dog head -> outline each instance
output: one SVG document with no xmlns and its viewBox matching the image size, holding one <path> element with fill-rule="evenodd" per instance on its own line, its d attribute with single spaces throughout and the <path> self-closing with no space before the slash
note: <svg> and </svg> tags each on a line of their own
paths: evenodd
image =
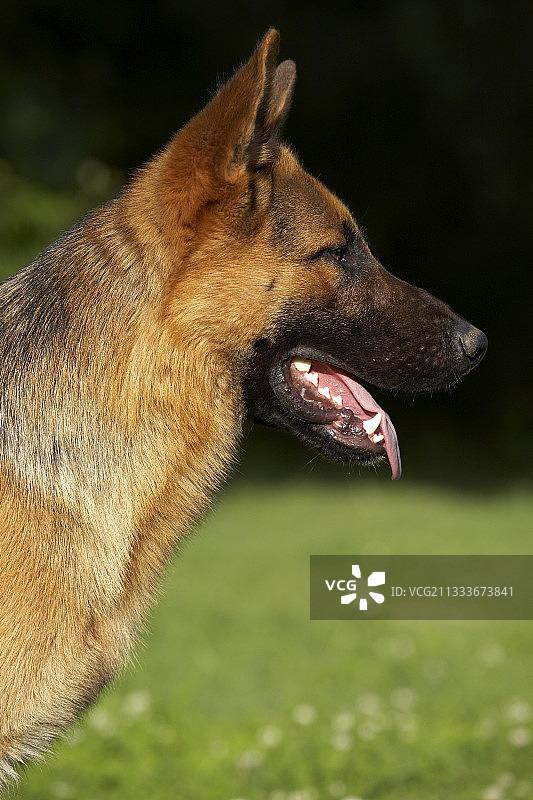
<svg viewBox="0 0 533 800">
<path fill-rule="evenodd" d="M 147 225 L 157 230 L 173 265 L 167 279 L 165 317 L 174 328 L 178 347 L 198 345 L 229 372 L 249 415 L 265 423 L 285 427 L 333 459 L 372 463 L 387 455 L 395 479 L 401 472 L 399 449 L 392 422 L 370 393 L 373 388 L 397 392 L 422 392 L 452 385 L 481 360 L 487 344 L 485 335 L 426 292 L 394 277 L 374 258 L 348 209 L 324 186 L 303 170 L 295 155 L 280 142 L 280 132 L 289 109 L 296 71 L 291 60 L 276 66 L 279 33 L 269 30 L 248 62 L 220 90 L 210 103 L 177 134 L 166 149 L 142 172 L 130 195 Z M 158 198 L 156 206 L 144 203 L 145 191 Z"/>
</svg>

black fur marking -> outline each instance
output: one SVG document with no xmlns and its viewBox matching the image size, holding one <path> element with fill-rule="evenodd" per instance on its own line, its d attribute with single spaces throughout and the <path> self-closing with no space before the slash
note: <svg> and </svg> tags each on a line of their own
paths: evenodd
<svg viewBox="0 0 533 800">
<path fill-rule="evenodd" d="M 250 179 L 248 193 L 249 193 L 248 208 L 249 212 L 253 214 L 257 210 L 258 202 L 258 189 L 257 182 L 256 178 L 253 177 Z"/>
</svg>

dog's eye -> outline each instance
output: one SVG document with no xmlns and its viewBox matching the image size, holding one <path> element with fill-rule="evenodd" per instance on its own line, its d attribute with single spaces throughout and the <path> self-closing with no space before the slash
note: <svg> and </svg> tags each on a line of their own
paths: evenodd
<svg viewBox="0 0 533 800">
<path fill-rule="evenodd" d="M 334 259 L 337 263 L 342 263 L 346 255 L 346 247 L 345 246 L 337 248 L 329 249 L 326 251 L 327 255 Z"/>
<path fill-rule="evenodd" d="M 328 258 L 333 260 L 339 264 L 343 264 L 347 258 L 349 246 L 346 244 L 340 245 L 342 246 L 325 247 L 310 255 L 307 260 L 312 261 Z"/>
</svg>

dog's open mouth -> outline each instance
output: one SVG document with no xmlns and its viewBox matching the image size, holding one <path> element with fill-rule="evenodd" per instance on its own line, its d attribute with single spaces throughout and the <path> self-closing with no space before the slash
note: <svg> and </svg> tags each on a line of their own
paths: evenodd
<svg viewBox="0 0 533 800">
<path fill-rule="evenodd" d="M 284 382 L 282 398 L 296 416 L 308 422 L 322 426 L 335 440 L 344 445 L 377 457 L 386 455 L 390 463 L 393 480 L 401 476 L 401 463 L 398 442 L 394 427 L 389 417 L 365 388 L 347 373 L 323 361 L 307 359 L 294 355 L 284 363 L 282 369 Z"/>
</svg>

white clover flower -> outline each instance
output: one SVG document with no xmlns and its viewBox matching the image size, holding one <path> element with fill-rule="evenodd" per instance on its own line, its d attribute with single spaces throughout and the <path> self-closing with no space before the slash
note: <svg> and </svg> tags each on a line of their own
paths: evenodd
<svg viewBox="0 0 533 800">
<path fill-rule="evenodd" d="M 522 780 L 517 782 L 514 791 L 515 797 L 520 798 L 531 798 L 533 791 L 533 787 L 532 783 L 528 780 Z"/>
<path fill-rule="evenodd" d="M 383 703 L 380 697 L 373 693 L 368 692 L 360 695 L 357 701 L 358 709 L 364 714 L 370 716 L 375 716 L 381 713 Z"/>
<path fill-rule="evenodd" d="M 339 731 L 349 731 L 354 725 L 355 721 L 355 717 L 353 713 L 345 711 L 337 713 L 332 721 L 332 727 Z"/>
<path fill-rule="evenodd" d="M 340 752 L 344 752 L 350 749 L 353 745 L 353 737 L 348 732 L 336 731 L 331 738 L 331 743 L 334 749 Z"/>
<path fill-rule="evenodd" d="M 406 659 L 413 655 L 415 647 L 412 637 L 406 634 L 397 634 L 399 635 L 388 637 L 383 637 L 377 640 L 374 647 L 374 651 L 377 657 L 383 660 Z"/>
<path fill-rule="evenodd" d="M 498 784 L 504 788 L 509 788 L 516 783 L 516 777 L 513 773 L 507 772 L 509 773 L 503 773 L 498 779 Z"/>
<path fill-rule="evenodd" d="M 122 708 L 124 714 L 130 717 L 137 717 L 143 715 L 150 709 L 151 703 L 151 698 L 149 692 L 143 690 L 131 691 L 126 697 L 125 697 Z"/>
<path fill-rule="evenodd" d="M 519 699 L 514 699 L 505 706 L 504 711 L 506 718 L 512 722 L 521 723 L 529 722 L 533 716 L 533 709 L 531 705 L 528 701 Z"/>
<path fill-rule="evenodd" d="M 107 738 L 113 736 L 117 730 L 114 722 L 105 708 L 100 706 L 93 709 L 88 716 L 88 724 L 104 737 Z"/>
<path fill-rule="evenodd" d="M 370 720 L 366 720 L 359 725 L 357 729 L 357 733 L 360 739 L 364 741 L 370 741 L 375 738 L 381 727 L 375 724 L 373 720 L 369 719 Z"/>
<path fill-rule="evenodd" d="M 62 781 L 58 781 L 53 783 L 50 789 L 52 795 L 60 800 L 68 800 L 75 796 L 75 792 L 74 787 L 67 783 Z"/>
<path fill-rule="evenodd" d="M 490 669 L 502 665 L 506 660 L 506 653 L 500 643 L 496 642 L 487 642 L 482 648 L 479 653 L 479 659 L 483 666 Z"/>
<path fill-rule="evenodd" d="M 343 796 L 346 790 L 346 786 L 344 782 L 340 780 L 336 780 L 329 784 L 328 790 L 331 796 L 335 798 L 339 798 Z"/>
<path fill-rule="evenodd" d="M 415 706 L 418 700 L 418 696 L 416 692 L 408 687 L 398 687 L 391 692 L 391 701 L 392 705 L 401 710 L 409 710 Z"/>
<path fill-rule="evenodd" d="M 235 764 L 238 769 L 242 771 L 249 771 L 258 768 L 263 763 L 264 757 L 260 751 L 256 750 L 249 750 L 241 753 L 235 760 Z"/>
<path fill-rule="evenodd" d="M 502 787 L 496 784 L 485 787 L 481 796 L 481 800 L 501 800 L 504 795 L 504 791 Z"/>
<path fill-rule="evenodd" d="M 477 737 L 481 739 L 489 739 L 495 736 L 498 730 L 498 724 L 496 720 L 492 717 L 486 717 L 480 721 L 477 727 L 476 732 Z"/>
<path fill-rule="evenodd" d="M 260 744 L 267 748 L 273 748 L 280 744 L 283 738 L 283 733 L 279 727 L 272 725 L 267 725 L 258 731 L 257 737 Z"/>
<path fill-rule="evenodd" d="M 311 790 L 303 789 L 305 790 L 298 790 L 290 792 L 288 796 L 287 795 L 287 800 L 312 800 L 316 797 L 315 793 Z"/>
<path fill-rule="evenodd" d="M 309 704 L 300 704 L 294 708 L 292 715 L 294 721 L 298 724 L 304 726 L 312 724 L 317 719 L 317 713 L 315 708 Z"/>
<path fill-rule="evenodd" d="M 526 727 L 517 727 L 510 730 L 507 737 L 510 744 L 515 747 L 520 748 L 529 746 L 531 744 L 533 737 L 531 729 Z"/>
</svg>

